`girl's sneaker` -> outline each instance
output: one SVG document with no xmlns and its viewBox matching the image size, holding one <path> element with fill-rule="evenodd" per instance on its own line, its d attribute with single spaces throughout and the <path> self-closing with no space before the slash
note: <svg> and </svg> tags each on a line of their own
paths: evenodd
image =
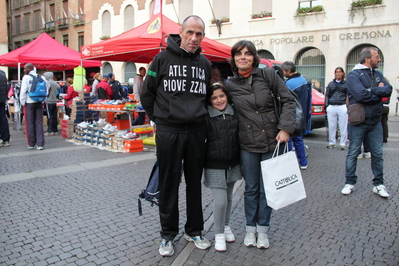
<svg viewBox="0 0 399 266">
<path fill-rule="evenodd" d="M 216 234 L 215 237 L 215 250 L 223 252 L 224 251 L 226 251 L 227 247 L 226 249 L 226 244 L 225 235 L 223 234 Z"/>
<path fill-rule="evenodd" d="M 235 240 L 235 238 L 234 234 L 233 234 L 231 229 L 230 226 L 225 226 L 224 233 L 226 243 L 227 242 L 234 242 Z"/>
</svg>

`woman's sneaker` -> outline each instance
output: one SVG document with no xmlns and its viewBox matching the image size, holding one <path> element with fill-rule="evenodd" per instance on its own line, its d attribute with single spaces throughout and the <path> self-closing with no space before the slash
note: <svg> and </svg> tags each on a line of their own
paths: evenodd
<svg viewBox="0 0 399 266">
<path fill-rule="evenodd" d="M 252 246 L 256 246 L 256 234 L 252 232 L 247 232 L 245 237 L 244 240 L 244 245 L 248 247 Z"/>
<path fill-rule="evenodd" d="M 225 235 L 223 234 L 216 234 L 215 237 L 215 250 L 218 251 L 222 251 L 220 252 L 226 251 L 227 247 L 226 249 L 226 244 Z"/>
<path fill-rule="evenodd" d="M 160 255 L 165 256 L 172 256 L 174 253 L 174 249 L 173 244 L 171 240 L 167 240 L 163 239 L 162 240 L 160 244 L 159 251 Z"/>
<path fill-rule="evenodd" d="M 269 246 L 270 245 L 269 242 L 268 238 L 266 233 L 258 233 L 257 242 L 257 246 L 259 249 L 263 248 L 267 249 Z"/>
<path fill-rule="evenodd" d="M 226 242 L 233 242 L 235 241 L 235 237 L 234 234 L 233 234 L 231 229 L 230 226 L 225 226 L 224 233 L 225 238 Z"/>
</svg>

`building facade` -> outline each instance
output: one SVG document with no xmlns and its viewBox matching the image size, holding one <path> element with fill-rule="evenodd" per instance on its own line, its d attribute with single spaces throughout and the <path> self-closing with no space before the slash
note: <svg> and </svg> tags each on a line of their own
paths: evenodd
<svg viewBox="0 0 399 266">
<path fill-rule="evenodd" d="M 396 13 L 399 9 L 399 0 L 364 0 L 362 5 L 357 5 L 359 1 L 337 0 L 333 1 L 321 0 L 252 0 L 244 2 L 240 0 L 183 0 L 171 1 L 163 0 L 163 14 L 175 21 L 181 23 L 184 18 L 191 14 L 198 14 L 206 23 L 206 36 L 210 38 L 231 46 L 240 39 L 247 39 L 254 42 L 261 57 L 273 59 L 280 61 L 292 61 L 297 65 L 298 71 L 310 81 L 315 79 L 319 81 L 323 89 L 334 77 L 334 69 L 340 65 L 348 74 L 355 64 L 359 62 L 359 53 L 364 47 L 373 46 L 380 50 L 382 61 L 379 68 L 394 87 L 399 89 L 396 85 L 399 81 L 399 72 L 395 67 L 399 59 L 398 47 L 399 23 L 399 18 Z M 108 35 L 112 37 L 122 33 L 145 22 L 149 19 L 153 1 L 144 1 L 127 0 L 123 1 L 109 1 L 105 4 L 98 3 L 97 15 L 93 16 L 92 38 L 94 42 L 102 36 Z M 126 80 L 129 75 L 129 69 L 136 69 L 140 66 L 131 66 L 123 62 L 104 62 L 103 67 L 109 71 L 117 74 L 121 80 Z M 395 113 L 397 92 L 393 91 L 391 102 L 391 114 Z"/>
<path fill-rule="evenodd" d="M 298 71 L 309 80 L 318 80 L 323 88 L 334 78 L 334 68 L 341 66 L 348 73 L 358 61 L 359 52 L 363 47 L 374 46 L 380 50 L 382 61 L 380 69 L 395 88 L 399 89 L 399 72 L 395 67 L 399 59 L 398 47 L 399 21 L 397 14 L 399 7 L 399 0 L 363 0 L 359 1 L 345 0 L 247 0 L 163 0 L 162 10 L 164 15 L 179 23 L 190 14 L 200 15 L 206 25 L 205 33 L 207 37 L 231 46 L 240 39 L 247 39 L 254 42 L 261 57 L 283 61 L 292 61 L 297 65 Z M 107 38 L 113 37 L 140 25 L 149 19 L 154 0 L 44 0 L 8 0 L 6 5 L 10 6 L 9 26 L 10 35 L 9 42 L 12 50 L 32 39 L 45 30 L 58 41 L 77 51 L 81 45 L 95 43 Z M 127 62 L 103 62 L 102 72 L 107 73 L 113 72 L 121 82 L 126 82 L 135 75 L 140 66 L 149 66 Z M 397 94 L 395 90 L 391 99 L 391 114 L 395 112 Z M 37 29 L 37 24 L 43 28 L 37 32 L 28 33 L 25 29 L 29 23 L 29 30 Z"/>
</svg>

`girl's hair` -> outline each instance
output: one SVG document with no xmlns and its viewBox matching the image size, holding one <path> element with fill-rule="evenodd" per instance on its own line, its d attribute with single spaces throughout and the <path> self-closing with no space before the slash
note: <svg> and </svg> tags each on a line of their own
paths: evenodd
<svg viewBox="0 0 399 266">
<path fill-rule="evenodd" d="M 94 79 L 99 79 L 99 78 L 101 75 L 102 74 L 98 72 L 98 74 L 97 72 L 94 76 Z"/>
<path fill-rule="evenodd" d="M 70 85 L 74 84 L 73 83 L 73 78 L 70 77 L 66 79 L 66 83 Z"/>
<path fill-rule="evenodd" d="M 211 98 L 215 90 L 220 89 L 225 93 L 229 104 L 231 104 L 232 103 L 230 94 L 229 93 L 226 86 L 221 82 L 215 82 L 209 87 L 208 92 L 207 100 L 207 104 L 212 105 L 211 102 Z"/>
<path fill-rule="evenodd" d="M 334 75 L 337 69 L 338 71 L 338 69 L 342 71 L 343 73 L 343 77 L 342 78 L 344 81 L 345 77 L 345 72 L 343 68 L 341 67 L 336 67 L 335 71 L 334 69 Z M 335 76 L 334 77 L 335 79 Z"/>
<path fill-rule="evenodd" d="M 252 67 L 258 67 L 260 62 L 259 55 L 258 57 L 257 51 L 255 46 L 252 41 L 246 40 L 241 40 L 236 43 L 233 46 L 231 50 L 231 53 L 230 64 L 233 72 L 239 71 L 236 65 L 235 64 L 235 59 L 234 61 L 235 55 L 236 53 L 240 51 L 244 48 L 246 47 L 248 50 L 253 56 L 254 57 Z"/>
</svg>

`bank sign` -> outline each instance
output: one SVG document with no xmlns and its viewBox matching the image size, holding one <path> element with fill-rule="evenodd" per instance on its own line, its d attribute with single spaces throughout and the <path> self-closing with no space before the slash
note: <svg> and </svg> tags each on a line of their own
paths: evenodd
<svg viewBox="0 0 399 266">
<path fill-rule="evenodd" d="M 391 38 L 392 36 L 389 30 L 378 30 L 374 31 L 362 31 L 356 32 L 340 33 L 337 38 L 342 41 L 361 40 L 365 40 L 385 38 Z M 315 40 L 315 35 L 303 35 L 301 36 L 293 36 L 278 38 L 271 38 L 269 44 L 269 45 L 292 44 L 307 44 L 314 43 Z M 329 42 L 331 39 L 331 34 L 321 34 L 321 42 Z M 255 39 L 253 41 L 256 46 L 260 46 L 264 45 L 263 39 Z"/>
</svg>

